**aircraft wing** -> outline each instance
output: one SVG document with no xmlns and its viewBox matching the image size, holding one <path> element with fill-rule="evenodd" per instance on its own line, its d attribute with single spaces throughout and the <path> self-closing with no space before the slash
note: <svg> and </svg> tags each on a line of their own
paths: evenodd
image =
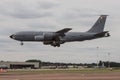
<svg viewBox="0 0 120 80">
<path fill-rule="evenodd" d="M 65 28 L 56 32 L 57 33 L 65 33 L 73 29 L 71 28 Z"/>
<path fill-rule="evenodd" d="M 58 32 L 59 36 L 64 36 L 64 33 L 66 33 L 71 30 L 73 29 L 71 28 L 65 28 L 56 32 L 57 34 Z"/>
</svg>

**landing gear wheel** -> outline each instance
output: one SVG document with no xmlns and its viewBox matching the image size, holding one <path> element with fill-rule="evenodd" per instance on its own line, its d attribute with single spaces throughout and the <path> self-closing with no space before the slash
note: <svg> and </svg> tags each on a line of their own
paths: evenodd
<svg viewBox="0 0 120 80">
<path fill-rule="evenodd" d="M 57 47 L 60 47 L 60 44 L 57 44 Z"/>
<path fill-rule="evenodd" d="M 56 47 L 56 45 L 52 45 L 55 47 Z"/>
</svg>

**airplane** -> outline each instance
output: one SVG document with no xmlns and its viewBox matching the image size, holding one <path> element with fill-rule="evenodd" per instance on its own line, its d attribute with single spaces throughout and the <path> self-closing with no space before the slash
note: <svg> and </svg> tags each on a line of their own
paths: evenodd
<svg viewBox="0 0 120 80">
<path fill-rule="evenodd" d="M 80 41 L 89 40 L 100 38 L 104 37 L 108 37 L 110 36 L 109 31 L 104 31 L 104 27 L 105 25 L 106 19 L 108 15 L 100 15 L 100 16 L 96 22 L 92 27 L 92 28 L 85 32 L 68 32 L 73 29 L 71 28 L 65 28 L 61 30 L 52 32 L 48 31 L 24 31 L 18 32 L 9 36 L 9 37 L 13 39 L 22 42 L 19 44 L 23 45 L 23 41 L 28 41 L 39 42 L 43 42 L 44 45 L 50 45 L 54 47 L 60 47 L 61 44 L 68 42 Z"/>
</svg>

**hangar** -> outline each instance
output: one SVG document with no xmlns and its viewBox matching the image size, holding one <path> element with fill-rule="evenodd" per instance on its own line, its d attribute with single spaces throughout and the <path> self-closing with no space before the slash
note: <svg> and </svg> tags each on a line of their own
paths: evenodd
<svg viewBox="0 0 120 80">
<path fill-rule="evenodd" d="M 13 69 L 27 69 L 25 68 L 38 69 L 40 67 L 39 64 L 39 62 L 0 62 L 0 68 L 4 68 Z"/>
</svg>

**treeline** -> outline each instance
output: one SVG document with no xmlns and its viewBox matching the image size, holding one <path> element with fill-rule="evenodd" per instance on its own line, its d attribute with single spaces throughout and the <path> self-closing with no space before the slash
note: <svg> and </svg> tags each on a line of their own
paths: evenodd
<svg viewBox="0 0 120 80">
<path fill-rule="evenodd" d="M 86 63 L 60 63 L 56 62 L 58 63 L 48 62 L 44 62 L 40 60 L 32 59 L 30 60 L 25 61 L 28 62 L 39 62 L 39 66 L 41 67 L 42 66 L 72 66 L 70 65 L 75 66 L 81 66 L 94 67 L 98 65 L 95 63 L 88 63 L 90 64 Z M 102 66 L 107 67 L 120 67 L 120 63 L 116 62 L 100 61 L 99 62 L 98 66 L 100 67 L 104 67 Z"/>
<path fill-rule="evenodd" d="M 102 66 L 103 63 L 105 67 L 120 67 L 120 63 L 115 62 L 111 62 L 107 61 L 108 62 L 103 61 L 99 61 L 99 66 Z"/>
</svg>

